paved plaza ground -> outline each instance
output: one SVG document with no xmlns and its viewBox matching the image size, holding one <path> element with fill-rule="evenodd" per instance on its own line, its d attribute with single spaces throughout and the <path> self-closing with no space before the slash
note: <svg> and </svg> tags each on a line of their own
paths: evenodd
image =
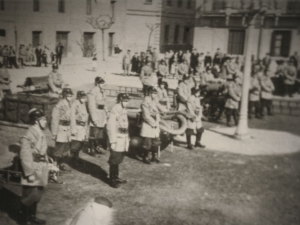
<svg viewBox="0 0 300 225">
<path fill-rule="evenodd" d="M 93 158 L 85 153 L 80 154 L 85 167 L 76 167 L 70 163 L 73 172 L 60 177 L 67 183 L 63 185 L 49 184 L 38 210 L 38 216 L 47 220 L 48 225 L 63 225 L 81 207 L 94 197 L 102 195 L 110 199 L 115 204 L 115 225 L 138 225 L 142 224 L 153 225 L 161 224 L 170 225 L 205 225 L 300 225 L 300 137 L 300 122 L 299 117 L 283 115 L 277 115 L 273 117 L 267 117 L 263 120 L 249 120 L 249 126 L 253 138 L 247 142 L 241 142 L 233 139 L 234 128 L 224 128 L 224 120 L 219 124 L 204 122 L 206 130 L 203 136 L 203 144 L 207 145 L 206 149 L 187 150 L 184 144 L 176 144 L 172 153 L 170 146 L 162 152 L 160 164 L 146 165 L 136 159 L 126 157 L 120 168 L 122 178 L 129 180 L 127 184 L 118 189 L 113 189 L 107 184 L 108 154 L 99 158 Z M 105 66 L 106 70 L 95 72 L 89 71 L 91 66 L 88 61 L 79 63 L 65 62 L 61 69 L 66 81 L 72 87 L 91 85 L 96 74 L 100 74 L 106 71 L 107 83 L 113 85 L 139 86 L 138 77 L 123 77 L 112 73 L 121 73 L 121 64 L 116 60 Z M 10 213 L 16 208 L 14 196 L 4 189 L 0 190 L 0 224 L 16 225 Z M 0 158 L 7 150 L 7 146 L 16 142 L 26 130 L 19 128 L 0 126 Z M 13 74 L 13 84 L 20 82 L 29 76 L 47 75 L 51 68 L 27 68 L 23 70 L 15 70 Z"/>
</svg>

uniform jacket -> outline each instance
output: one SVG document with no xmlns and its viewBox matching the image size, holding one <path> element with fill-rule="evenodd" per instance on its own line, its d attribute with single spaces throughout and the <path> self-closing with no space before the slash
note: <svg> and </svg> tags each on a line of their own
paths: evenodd
<svg viewBox="0 0 300 225">
<path fill-rule="evenodd" d="M 42 55 L 43 50 L 40 48 L 36 48 L 35 51 L 36 56 L 39 57 Z"/>
<path fill-rule="evenodd" d="M 154 86 L 154 80 L 152 76 L 153 71 L 152 68 L 147 65 L 146 65 L 142 67 L 140 78 L 143 85 Z"/>
<path fill-rule="evenodd" d="M 241 89 L 239 85 L 236 82 L 232 81 L 227 83 L 227 99 L 225 105 L 226 108 L 237 109 L 238 109 L 239 105 L 239 101 L 241 100 Z"/>
<path fill-rule="evenodd" d="M 170 109 L 170 103 L 167 91 L 166 89 L 162 89 L 159 87 L 156 88 L 157 92 L 158 101 L 166 110 L 169 109 Z"/>
<path fill-rule="evenodd" d="M 272 81 L 269 77 L 263 76 L 261 79 L 261 83 L 260 81 L 261 87 L 261 97 L 264 99 L 272 99 L 273 96 L 272 93 L 275 89 Z"/>
<path fill-rule="evenodd" d="M 49 92 L 50 96 L 52 94 L 54 98 L 55 97 L 59 97 L 58 96 L 54 96 L 53 94 L 56 92 L 61 92 L 64 87 L 64 82 L 61 74 L 56 72 L 54 72 L 52 71 L 48 76 L 48 82 L 50 89 L 50 94 Z"/>
<path fill-rule="evenodd" d="M 89 116 L 87 110 L 86 104 L 85 103 L 81 103 L 80 100 L 75 100 L 71 108 L 71 128 L 72 140 L 83 141 L 87 140 L 88 138 L 88 132 L 89 128 L 88 123 Z"/>
<path fill-rule="evenodd" d="M 21 59 L 25 60 L 27 56 L 27 52 L 25 48 L 21 48 L 23 49 L 19 49 L 19 58 L 23 58 Z"/>
<path fill-rule="evenodd" d="M 189 69 L 187 64 L 183 63 L 180 63 L 178 66 L 178 74 L 181 75 L 188 74 L 188 69 Z"/>
<path fill-rule="evenodd" d="M 201 121 L 202 115 L 202 108 L 200 103 L 200 99 L 193 95 L 191 95 L 188 100 L 187 107 L 188 114 L 189 113 L 193 116 L 194 116 L 195 119 L 193 120 L 188 119 L 187 122 L 187 127 L 194 130 L 196 129 L 200 129 L 202 126 L 202 119 Z"/>
<path fill-rule="evenodd" d="M 285 67 L 284 74 L 284 83 L 290 85 L 296 84 L 295 83 L 295 79 L 297 76 L 297 72 L 296 67 L 288 65 L 288 66 Z"/>
<path fill-rule="evenodd" d="M 46 186 L 48 182 L 48 162 L 39 162 L 34 161 L 34 155 L 44 155 L 46 160 L 48 161 L 46 153 L 48 148 L 45 135 L 38 125 L 33 125 L 28 129 L 26 134 L 20 139 L 21 148 L 20 153 L 20 158 L 23 171 L 23 175 L 21 181 L 21 185 L 36 186 Z M 34 175 L 36 179 L 32 182 L 30 182 L 25 178 L 31 175 Z"/>
<path fill-rule="evenodd" d="M 190 66 L 191 58 L 191 53 L 185 53 L 183 56 L 183 60 L 188 62 L 188 64 L 186 65 Z"/>
<path fill-rule="evenodd" d="M 178 110 L 180 111 L 185 110 L 186 110 L 186 103 L 188 100 L 191 94 L 191 88 L 189 82 L 187 85 L 185 82 L 181 82 L 179 85 L 178 90 L 179 106 Z"/>
<path fill-rule="evenodd" d="M 168 67 L 166 65 L 160 64 L 158 66 L 158 70 L 159 74 L 163 76 L 167 76 L 168 74 Z"/>
<path fill-rule="evenodd" d="M 112 143 L 116 143 L 116 148 L 112 151 L 121 152 L 128 151 L 129 143 L 129 136 L 127 131 L 127 133 L 123 133 L 118 129 L 127 129 L 128 131 L 128 118 L 127 111 L 120 103 L 115 105 L 114 105 L 109 115 L 109 116 L 107 124 L 107 132 L 109 139 L 109 141 L 112 145 Z"/>
<path fill-rule="evenodd" d="M 132 57 L 131 54 L 125 54 L 123 57 L 123 65 L 130 64 L 131 64 Z"/>
<path fill-rule="evenodd" d="M 249 98 L 250 101 L 259 101 L 260 99 L 260 94 L 261 86 L 258 78 L 256 77 L 251 77 L 250 83 Z"/>
<path fill-rule="evenodd" d="M 90 116 L 90 126 L 94 127 L 98 127 L 102 128 L 106 125 L 107 121 L 107 111 L 106 96 L 104 90 L 101 90 L 98 86 L 94 86 L 87 95 L 88 99 L 88 109 Z M 99 106 L 104 108 L 102 109 L 97 108 L 99 107 Z"/>
<path fill-rule="evenodd" d="M 164 112 L 163 106 L 162 108 L 160 104 L 158 104 L 156 100 L 152 100 L 151 97 L 148 96 L 147 95 L 141 105 L 142 111 L 142 118 L 143 118 L 140 136 L 145 137 L 154 138 L 159 137 L 160 130 L 159 127 L 160 115 L 160 111 Z"/>
<path fill-rule="evenodd" d="M 71 122 L 71 103 L 70 103 L 65 99 L 61 99 L 53 109 L 52 113 L 51 124 L 51 128 L 52 134 L 57 136 L 56 138 L 56 142 L 66 143 L 71 141 L 71 130 L 70 126 L 71 125 L 67 126 L 61 124 L 62 121 L 67 121 Z"/>
</svg>

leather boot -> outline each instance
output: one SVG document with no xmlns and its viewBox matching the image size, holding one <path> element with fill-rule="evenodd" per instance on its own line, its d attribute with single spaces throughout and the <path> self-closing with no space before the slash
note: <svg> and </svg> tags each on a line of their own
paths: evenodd
<svg viewBox="0 0 300 225">
<path fill-rule="evenodd" d="M 82 161 L 80 160 L 79 153 L 81 151 L 77 151 L 79 152 L 74 153 L 73 157 L 73 161 L 76 166 L 78 166 L 82 165 Z"/>
<path fill-rule="evenodd" d="M 191 143 L 191 135 L 186 134 L 187 143 L 187 147 L 188 149 L 193 150 L 194 149 L 192 144 Z"/>
<path fill-rule="evenodd" d="M 202 133 L 198 132 L 196 135 L 196 138 L 195 147 L 205 148 L 206 146 L 201 144 L 201 141 Z"/>
<path fill-rule="evenodd" d="M 115 165 L 116 174 L 116 178 L 117 182 L 121 183 L 122 184 L 128 183 L 127 182 L 127 180 L 119 178 L 119 165 Z"/>
<path fill-rule="evenodd" d="M 30 219 L 31 224 L 37 224 L 42 225 L 46 224 L 46 221 L 44 220 L 38 219 L 36 216 L 37 207 L 37 203 L 33 203 L 30 207 L 31 211 L 30 209 L 31 212 Z"/>
<path fill-rule="evenodd" d="M 152 155 L 151 162 L 160 163 L 160 161 L 156 156 L 156 152 L 154 151 L 152 151 Z"/>
<path fill-rule="evenodd" d="M 227 125 L 229 127 L 231 127 L 230 123 L 231 115 L 226 115 Z"/>
<path fill-rule="evenodd" d="M 96 140 L 92 139 L 89 139 L 89 151 L 90 149 L 89 154 L 93 157 L 95 157 L 96 153 L 95 155 L 95 145 L 94 141 Z"/>
<path fill-rule="evenodd" d="M 116 170 L 116 166 L 114 165 L 110 165 L 110 175 L 111 187 L 115 188 L 119 188 L 120 186 L 120 184 L 117 180 Z"/>
<path fill-rule="evenodd" d="M 148 150 L 146 150 L 146 151 L 143 155 L 143 162 L 146 164 L 151 164 L 151 163 L 148 157 Z"/>
</svg>

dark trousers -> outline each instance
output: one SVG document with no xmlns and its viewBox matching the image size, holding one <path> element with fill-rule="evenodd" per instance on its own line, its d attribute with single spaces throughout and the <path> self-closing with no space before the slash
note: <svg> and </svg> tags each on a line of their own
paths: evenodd
<svg viewBox="0 0 300 225">
<path fill-rule="evenodd" d="M 13 66 L 16 68 L 18 67 L 16 61 L 16 57 L 9 57 L 9 64 L 11 69 Z"/>
<path fill-rule="evenodd" d="M 72 140 L 71 144 L 70 149 L 72 155 L 75 156 L 79 155 L 80 149 L 81 151 L 84 145 L 84 142 L 82 141 Z"/>
<path fill-rule="evenodd" d="M 250 118 L 253 111 L 252 110 L 254 107 L 255 109 L 255 115 L 257 118 L 260 114 L 260 102 L 258 101 L 249 101 L 248 112 L 249 110 L 248 114 Z"/>
<path fill-rule="evenodd" d="M 226 108 L 226 112 L 227 124 L 228 125 L 230 124 L 231 116 L 233 117 L 235 124 L 236 126 L 238 123 L 238 109 L 236 109 Z"/>
<path fill-rule="evenodd" d="M 39 67 L 41 66 L 41 56 L 37 54 L 36 55 L 36 59 L 37 63 L 36 66 Z"/>
<path fill-rule="evenodd" d="M 143 90 L 144 96 L 148 96 L 149 94 L 148 90 L 150 86 L 146 85 L 143 84 Z"/>
<path fill-rule="evenodd" d="M 70 143 L 68 142 L 64 143 L 60 142 L 56 142 L 55 144 L 55 148 L 53 150 L 52 155 L 57 158 L 62 158 L 70 155 Z"/>
<path fill-rule="evenodd" d="M 293 97 L 294 85 L 295 84 L 285 84 L 285 94 L 283 95 L 289 95 L 287 96 Z"/>
<path fill-rule="evenodd" d="M 19 60 L 21 67 L 26 66 L 24 62 L 24 59 L 23 58 L 19 58 Z"/>
<path fill-rule="evenodd" d="M 44 67 L 47 67 L 47 58 L 45 57 L 41 57 L 41 59 L 42 63 L 46 66 Z"/>
<path fill-rule="evenodd" d="M 62 60 L 62 54 L 57 54 L 56 58 L 56 62 L 57 64 L 61 64 Z"/>
<path fill-rule="evenodd" d="M 265 115 L 264 114 L 264 108 L 267 108 L 268 115 L 272 115 L 272 100 L 270 99 L 261 99 L 261 116 Z"/>
<path fill-rule="evenodd" d="M 40 186 L 24 186 L 23 185 L 22 190 L 23 188 L 22 193 L 21 201 L 23 205 L 28 206 L 33 205 L 31 204 L 37 203 L 39 202 L 44 192 L 44 187 Z"/>
</svg>

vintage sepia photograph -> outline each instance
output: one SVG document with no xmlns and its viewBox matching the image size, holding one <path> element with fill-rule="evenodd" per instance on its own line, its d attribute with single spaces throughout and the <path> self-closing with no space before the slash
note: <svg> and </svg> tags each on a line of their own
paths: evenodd
<svg viewBox="0 0 300 225">
<path fill-rule="evenodd" d="M 300 225 L 300 0 L 0 0 L 0 225 L 263 225 Z"/>
</svg>

